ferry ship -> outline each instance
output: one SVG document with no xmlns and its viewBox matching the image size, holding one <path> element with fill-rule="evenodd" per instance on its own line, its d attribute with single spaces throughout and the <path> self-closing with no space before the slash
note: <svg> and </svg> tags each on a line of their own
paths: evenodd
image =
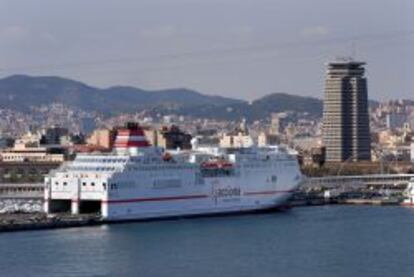
<svg viewBox="0 0 414 277">
<path fill-rule="evenodd" d="M 408 184 L 406 190 L 405 188 L 404 194 L 405 198 L 404 199 L 401 203 L 401 205 L 408 206 L 414 206 L 414 178 L 411 178 Z"/>
<path fill-rule="evenodd" d="M 278 146 L 263 148 L 253 147 L 234 149 L 228 149 L 212 147 L 200 147 L 194 140 L 192 150 L 178 150 L 170 152 L 150 145 L 145 136 L 142 128 L 137 124 L 123 129 L 119 129 L 114 144 L 114 152 L 105 154 L 78 154 L 74 160 L 64 164 L 58 169 L 51 172 L 45 179 L 45 188 L 44 209 L 46 213 L 56 213 L 63 212 L 75 214 L 92 213 L 99 213 L 102 220 L 109 221 L 151 219 L 160 218 L 246 212 L 274 209 L 283 206 L 298 186 L 302 178 L 296 157 Z"/>
</svg>

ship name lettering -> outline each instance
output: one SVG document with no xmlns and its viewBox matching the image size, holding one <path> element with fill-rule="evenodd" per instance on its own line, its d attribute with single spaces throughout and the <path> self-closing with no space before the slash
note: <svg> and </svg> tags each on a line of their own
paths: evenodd
<svg viewBox="0 0 414 277">
<path fill-rule="evenodd" d="M 240 188 L 221 188 L 216 190 L 216 196 L 219 197 L 223 197 L 240 196 L 241 194 L 241 192 Z"/>
</svg>

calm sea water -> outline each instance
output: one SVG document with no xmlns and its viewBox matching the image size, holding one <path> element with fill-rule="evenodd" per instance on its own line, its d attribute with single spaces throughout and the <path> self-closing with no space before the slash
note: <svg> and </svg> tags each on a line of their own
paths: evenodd
<svg viewBox="0 0 414 277">
<path fill-rule="evenodd" d="M 0 276 L 166 276 L 170 277 L 203 276 L 355 276 L 414 276 L 414 209 L 397 207 L 338 206 L 296 208 L 289 211 L 269 214 L 177 220 L 157 222 L 124 224 L 96 227 L 59 230 L 8 233 L 0 234 Z"/>
</svg>

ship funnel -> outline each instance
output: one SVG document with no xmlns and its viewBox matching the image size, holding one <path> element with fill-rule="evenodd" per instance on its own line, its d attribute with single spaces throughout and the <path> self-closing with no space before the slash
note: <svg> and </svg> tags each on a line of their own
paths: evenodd
<svg viewBox="0 0 414 277">
<path fill-rule="evenodd" d="M 137 155 L 139 148 L 149 147 L 151 145 L 146 138 L 143 129 L 136 123 L 128 123 L 126 127 L 118 129 L 116 138 L 114 143 L 114 147 L 117 153 L 124 154 Z"/>
</svg>

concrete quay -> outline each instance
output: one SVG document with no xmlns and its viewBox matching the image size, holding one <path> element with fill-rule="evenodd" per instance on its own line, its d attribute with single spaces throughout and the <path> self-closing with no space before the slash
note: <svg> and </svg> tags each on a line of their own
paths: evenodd
<svg viewBox="0 0 414 277">
<path fill-rule="evenodd" d="M 394 198 L 388 198 L 384 197 L 385 198 L 360 199 L 356 198 L 357 199 L 345 199 L 340 202 L 340 204 L 362 205 L 400 205 L 401 201 L 400 199 Z"/>
<path fill-rule="evenodd" d="M 349 204 L 357 205 L 400 205 L 404 198 L 401 192 L 395 192 L 389 195 L 383 195 L 376 193 L 364 191 L 352 192 L 340 194 L 330 197 L 326 197 L 323 191 L 319 192 L 307 192 L 299 191 L 294 194 L 289 203 L 291 207 L 304 206 L 332 205 L 351 205 Z"/>
<path fill-rule="evenodd" d="M 364 175 L 314 177 L 306 178 L 302 183 L 298 190 L 294 194 L 291 200 L 291 206 L 306 206 L 332 204 L 378 205 L 399 205 L 404 199 L 404 192 L 410 179 L 414 178 L 414 174 L 368 174 Z"/>
</svg>

